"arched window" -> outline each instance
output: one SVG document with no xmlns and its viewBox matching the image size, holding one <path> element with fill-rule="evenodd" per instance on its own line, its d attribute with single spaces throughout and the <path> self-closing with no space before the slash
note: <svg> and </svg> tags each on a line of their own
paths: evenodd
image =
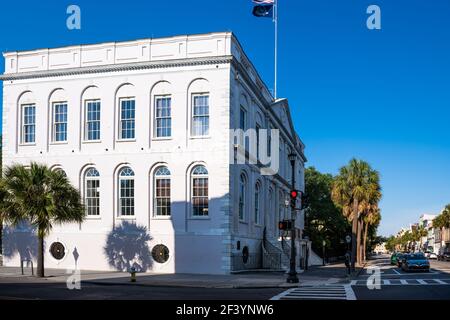
<svg viewBox="0 0 450 320">
<path fill-rule="evenodd" d="M 129 167 L 125 167 L 120 170 L 119 175 L 119 216 L 134 216 L 135 207 L 134 198 L 134 187 L 135 189 L 134 177 L 135 175 L 133 170 Z"/>
<path fill-rule="evenodd" d="M 85 172 L 84 183 L 84 202 L 86 207 L 86 211 L 88 216 L 100 216 L 100 195 L 99 191 L 100 183 L 100 175 L 98 171 L 94 168 L 90 168 Z"/>
<path fill-rule="evenodd" d="M 65 177 L 67 178 L 67 174 L 66 173 L 61 167 L 57 166 L 58 167 L 54 167 L 51 169 L 55 172 L 57 172 L 61 174 Z"/>
<path fill-rule="evenodd" d="M 22 144 L 31 144 L 35 143 L 36 118 L 36 109 L 35 104 L 27 104 L 21 106 L 21 112 L 22 126 L 21 133 L 22 131 L 21 139 Z"/>
<path fill-rule="evenodd" d="M 171 109 L 171 96 L 155 96 L 155 121 L 154 125 L 155 129 L 155 137 L 159 138 L 166 137 L 171 137 L 172 122 Z"/>
<path fill-rule="evenodd" d="M 246 201 L 246 196 L 247 180 L 245 174 L 241 174 L 240 176 L 239 185 L 239 220 L 244 221 L 245 221 L 245 214 L 246 204 L 245 199 Z"/>
<path fill-rule="evenodd" d="M 171 200 L 170 196 L 171 192 L 171 185 L 170 172 L 168 168 L 164 166 L 157 168 L 154 174 L 154 214 L 157 216 L 171 216 Z"/>
<path fill-rule="evenodd" d="M 254 215 L 254 220 L 255 224 L 259 224 L 261 223 L 260 214 L 260 204 L 261 192 L 261 188 L 259 183 L 256 183 L 255 188 L 255 192 Z"/>
<path fill-rule="evenodd" d="M 192 115 L 191 136 L 205 136 L 209 135 L 209 94 L 193 94 L 192 99 Z"/>
<path fill-rule="evenodd" d="M 90 100 L 85 102 L 85 109 L 86 107 L 85 114 L 85 141 L 93 141 L 100 140 L 100 126 L 101 108 L 101 104 L 100 100 Z"/>
<path fill-rule="evenodd" d="M 209 185 L 208 176 L 208 171 L 204 166 L 200 165 L 193 168 L 191 176 L 192 214 L 195 217 L 203 217 L 208 216 L 209 212 L 209 202 L 208 183 Z"/>
</svg>

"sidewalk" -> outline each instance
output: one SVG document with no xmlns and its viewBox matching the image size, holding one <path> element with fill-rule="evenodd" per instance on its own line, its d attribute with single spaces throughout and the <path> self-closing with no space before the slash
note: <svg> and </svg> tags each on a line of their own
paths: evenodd
<svg viewBox="0 0 450 320">
<path fill-rule="evenodd" d="M 287 275 L 283 272 L 250 272 L 228 275 L 173 274 L 140 273 L 136 275 L 137 279 L 135 283 L 130 282 L 130 274 L 122 272 L 81 271 L 81 280 L 83 284 L 108 285 L 121 285 L 175 287 L 216 288 L 288 288 L 297 287 L 300 285 L 318 285 L 340 283 L 349 281 L 343 264 L 334 264 L 326 266 L 314 266 L 299 275 L 300 284 L 290 284 L 286 283 L 286 279 Z M 66 274 L 66 270 L 50 269 L 46 269 L 46 278 L 42 279 L 31 276 L 31 270 L 27 269 L 25 275 L 21 275 L 21 268 L 0 267 L 0 283 L 22 282 L 37 283 L 65 283 L 71 274 Z"/>
</svg>

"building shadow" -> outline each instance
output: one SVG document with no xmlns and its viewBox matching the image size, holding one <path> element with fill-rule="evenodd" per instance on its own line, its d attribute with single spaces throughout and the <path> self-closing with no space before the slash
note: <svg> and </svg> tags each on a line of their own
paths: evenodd
<svg viewBox="0 0 450 320">
<path fill-rule="evenodd" d="M 152 264 L 151 249 L 150 251 L 149 243 L 152 238 L 148 232 L 146 227 L 137 225 L 128 221 L 124 221 L 121 225 L 117 226 L 108 234 L 105 246 L 104 247 L 104 252 L 108 260 L 109 265 L 120 271 L 127 272 L 133 268 L 138 272 L 145 272 L 151 268 Z"/>
<path fill-rule="evenodd" d="M 21 224 L 18 228 L 14 228 L 10 226 L 4 226 L 3 231 L 3 256 L 10 259 L 19 254 L 20 261 L 23 261 L 27 266 L 32 260 L 33 262 L 37 258 L 38 240 L 36 234 L 36 230 L 32 227 L 25 224 Z"/>
</svg>

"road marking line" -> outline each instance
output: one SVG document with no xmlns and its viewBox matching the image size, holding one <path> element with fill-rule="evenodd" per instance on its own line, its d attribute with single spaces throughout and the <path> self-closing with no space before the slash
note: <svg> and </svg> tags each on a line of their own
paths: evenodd
<svg viewBox="0 0 450 320">
<path fill-rule="evenodd" d="M 352 288 L 351 289 L 351 285 L 344 285 L 344 286 L 346 293 L 347 300 L 357 300 L 356 297 L 356 296 Z"/>
<path fill-rule="evenodd" d="M 431 279 L 440 284 L 442 284 L 447 285 L 447 283 L 439 279 Z"/>
<path fill-rule="evenodd" d="M 421 279 L 416 279 L 416 281 L 423 285 L 427 285 L 428 283 Z"/>
<path fill-rule="evenodd" d="M 393 271 L 399 275 L 400 275 L 402 274 L 395 269 L 392 269 Z"/>
<path fill-rule="evenodd" d="M 390 280 L 383 280 L 384 285 L 390 285 L 391 284 Z"/>
<path fill-rule="evenodd" d="M 292 289 L 287 290 L 281 293 L 276 296 L 273 297 L 269 300 L 280 300 L 280 298 L 281 298 L 295 290 L 296 290 L 296 288 L 292 288 Z"/>
<path fill-rule="evenodd" d="M 357 280 L 353 280 L 350 282 L 350 286 L 355 286 L 357 284 Z"/>
<path fill-rule="evenodd" d="M 408 282 L 406 280 L 402 279 L 400 280 L 401 284 L 406 285 L 408 285 Z"/>
</svg>

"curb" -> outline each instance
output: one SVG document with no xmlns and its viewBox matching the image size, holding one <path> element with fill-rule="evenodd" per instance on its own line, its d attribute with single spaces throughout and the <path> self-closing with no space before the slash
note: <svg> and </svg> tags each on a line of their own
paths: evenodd
<svg viewBox="0 0 450 320">
<path fill-rule="evenodd" d="M 167 287 L 190 288 L 195 288 L 218 289 L 259 289 L 282 288 L 294 288 L 299 286 L 299 284 L 290 284 L 268 285 L 201 285 L 181 284 L 177 283 L 171 284 L 150 284 L 135 282 L 111 282 L 89 281 L 91 280 L 83 281 L 82 279 L 81 283 L 87 284 L 91 284 L 103 286 L 128 286 L 151 287 Z"/>
</svg>

